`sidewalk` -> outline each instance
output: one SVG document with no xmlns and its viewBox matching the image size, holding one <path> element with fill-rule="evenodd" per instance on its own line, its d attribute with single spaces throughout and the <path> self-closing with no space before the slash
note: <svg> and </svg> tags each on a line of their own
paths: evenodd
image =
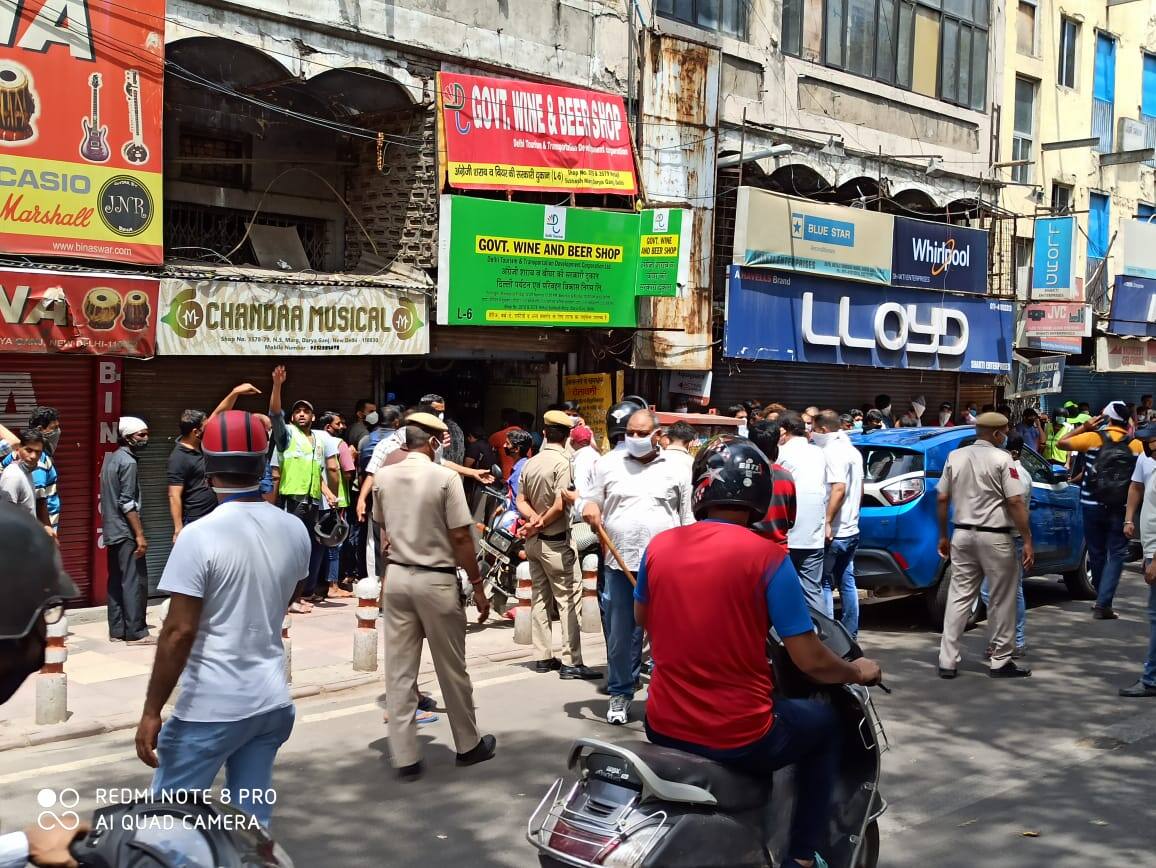
<svg viewBox="0 0 1156 868">
<path fill-rule="evenodd" d="M 70 615 L 67 663 L 69 720 L 65 723 L 42 726 L 35 724 L 36 675 L 30 676 L 9 702 L 0 707 L 0 751 L 75 738 L 135 727 L 140 718 L 156 646 L 132 647 L 109 641 L 103 608 Z M 357 672 L 351 667 L 356 599 L 342 599 L 316 606 L 310 615 L 292 615 L 292 694 L 297 698 L 379 684 L 384 690 L 384 649 L 379 643 L 379 667 L 375 673 Z M 513 644 L 513 622 L 492 617 L 484 629 L 471 622 L 467 634 L 467 663 L 471 670 L 486 665 L 530 658 L 533 648 Z M 150 605 L 148 623 L 155 636 L 159 625 L 159 607 Z M 426 650 L 420 671 L 425 684 L 434 672 Z M 584 640 L 601 642 L 601 636 L 583 636 Z"/>
</svg>

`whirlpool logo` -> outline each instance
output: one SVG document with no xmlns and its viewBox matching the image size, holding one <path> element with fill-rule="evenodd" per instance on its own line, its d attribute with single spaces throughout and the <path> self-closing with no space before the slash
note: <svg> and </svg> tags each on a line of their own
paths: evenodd
<svg viewBox="0 0 1156 868">
<path fill-rule="evenodd" d="M 951 267 L 970 268 L 971 244 L 966 244 L 961 248 L 957 247 L 955 238 L 950 238 L 943 242 L 937 242 L 927 238 L 913 237 L 911 240 L 913 261 L 931 265 L 930 275 L 935 276 L 945 275 Z"/>
</svg>

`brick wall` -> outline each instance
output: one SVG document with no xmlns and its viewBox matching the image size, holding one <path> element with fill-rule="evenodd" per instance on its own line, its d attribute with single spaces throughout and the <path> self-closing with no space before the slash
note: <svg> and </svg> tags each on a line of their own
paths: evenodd
<svg viewBox="0 0 1156 868">
<path fill-rule="evenodd" d="M 431 108 L 415 107 L 412 112 L 385 118 L 360 118 L 358 124 L 399 138 L 402 143 L 386 143 L 382 171 L 377 171 L 376 142 L 358 139 L 353 148 L 353 158 L 358 164 L 347 173 L 346 199 L 372 238 L 381 257 L 422 268 L 436 268 L 437 251 L 438 202 L 436 160 L 436 112 Z M 354 220 L 346 220 L 346 268 L 355 268 L 362 254 L 374 252 Z"/>
</svg>

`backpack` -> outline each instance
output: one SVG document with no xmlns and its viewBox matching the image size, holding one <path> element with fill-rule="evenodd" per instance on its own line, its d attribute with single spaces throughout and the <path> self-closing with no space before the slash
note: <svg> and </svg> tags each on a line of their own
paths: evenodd
<svg viewBox="0 0 1156 868">
<path fill-rule="evenodd" d="M 1114 441 L 1104 432 L 1100 432 L 1102 445 L 1093 464 L 1088 470 L 1088 491 L 1096 501 L 1104 506 L 1121 508 L 1126 506 L 1132 477 L 1138 457 L 1129 449 L 1133 438 L 1126 436 L 1118 441 Z"/>
</svg>

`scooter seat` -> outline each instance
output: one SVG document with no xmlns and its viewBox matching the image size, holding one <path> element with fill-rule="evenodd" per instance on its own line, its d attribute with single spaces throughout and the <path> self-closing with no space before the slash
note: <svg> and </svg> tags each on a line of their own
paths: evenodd
<svg viewBox="0 0 1156 868">
<path fill-rule="evenodd" d="M 712 794 L 717 801 L 717 810 L 727 813 L 739 813 L 763 807 L 769 800 L 771 789 L 770 779 L 751 776 L 719 763 L 691 753 L 643 742 L 630 744 L 629 748 L 659 777 L 669 782 L 687 784 L 703 788 Z"/>
</svg>

